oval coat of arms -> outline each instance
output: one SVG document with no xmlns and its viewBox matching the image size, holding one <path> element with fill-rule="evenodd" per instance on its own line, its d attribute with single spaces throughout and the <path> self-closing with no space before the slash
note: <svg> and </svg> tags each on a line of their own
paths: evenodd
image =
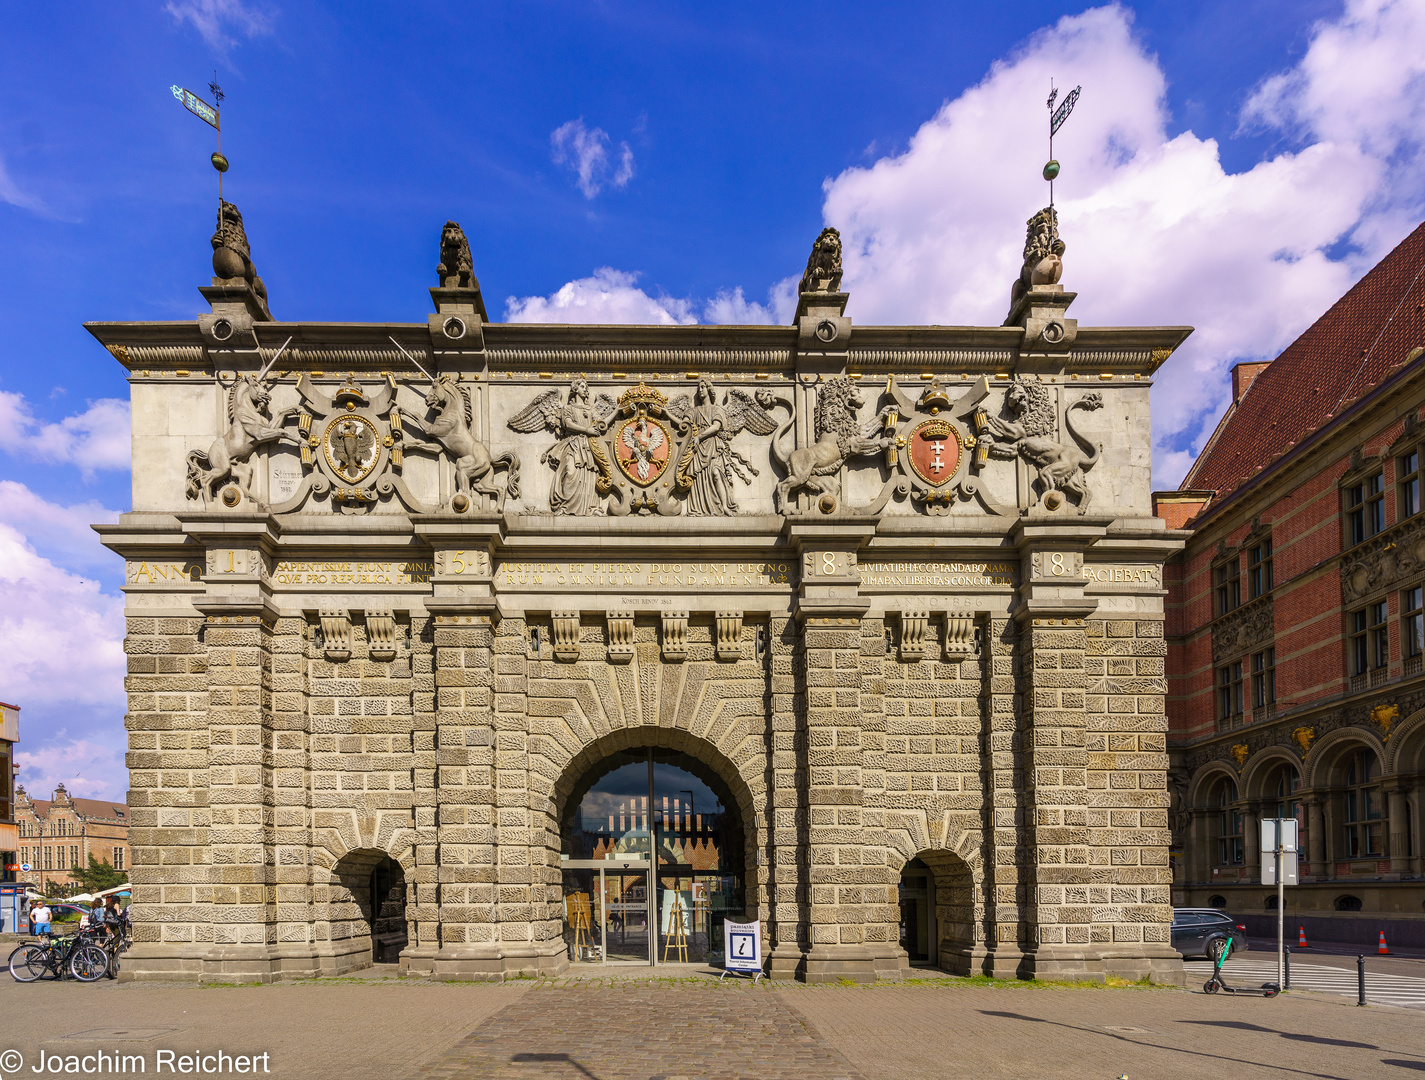
<svg viewBox="0 0 1425 1080">
<path fill-rule="evenodd" d="M 348 483 L 359 483 L 373 471 L 380 456 L 381 441 L 375 425 L 362 414 L 338 414 L 327 427 L 322 440 L 327 463 L 336 474 Z"/>
<path fill-rule="evenodd" d="M 958 434 L 949 423 L 939 420 L 929 420 L 920 424 L 911 432 L 908 445 L 908 452 L 911 465 L 918 476 L 927 483 L 937 487 L 951 480 L 959 468 L 961 447 Z"/>
<path fill-rule="evenodd" d="M 672 446 L 671 432 L 663 422 L 640 413 L 619 426 L 614 435 L 614 447 L 620 468 L 632 480 L 641 486 L 651 485 L 661 476 L 669 463 Z"/>
</svg>

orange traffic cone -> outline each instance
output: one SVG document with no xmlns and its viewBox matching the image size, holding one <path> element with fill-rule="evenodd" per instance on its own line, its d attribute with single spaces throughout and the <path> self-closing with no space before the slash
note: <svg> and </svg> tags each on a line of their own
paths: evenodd
<svg viewBox="0 0 1425 1080">
<path fill-rule="evenodd" d="M 1389 951 L 1387 945 L 1385 936 L 1383 930 L 1379 932 L 1378 955 L 1389 955 Z"/>
<path fill-rule="evenodd" d="M 1304 930 L 1304 926 L 1299 926 L 1299 934 L 1298 949 L 1305 949 L 1309 947 Z"/>
</svg>

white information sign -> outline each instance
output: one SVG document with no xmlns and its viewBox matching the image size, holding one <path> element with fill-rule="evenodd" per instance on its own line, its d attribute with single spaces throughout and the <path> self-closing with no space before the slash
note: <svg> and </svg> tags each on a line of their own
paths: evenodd
<svg viewBox="0 0 1425 1080">
<path fill-rule="evenodd" d="M 736 972 L 760 975 L 762 970 L 760 922 L 740 923 L 724 921 L 725 945 L 725 972 Z"/>
<path fill-rule="evenodd" d="M 1281 861 L 1284 885 L 1299 885 L 1298 874 L 1298 854 L 1296 850 L 1287 850 L 1281 854 Z M 1261 884 L 1266 885 L 1277 885 L 1275 856 L 1269 859 L 1264 858 L 1262 866 Z"/>
<path fill-rule="evenodd" d="M 1295 818 L 1262 818 L 1261 823 L 1261 851 L 1265 853 L 1275 852 L 1278 847 L 1277 839 L 1278 823 L 1280 823 L 1281 840 L 1280 847 L 1288 851 L 1295 852 L 1298 846 L 1297 828 L 1298 824 Z"/>
</svg>

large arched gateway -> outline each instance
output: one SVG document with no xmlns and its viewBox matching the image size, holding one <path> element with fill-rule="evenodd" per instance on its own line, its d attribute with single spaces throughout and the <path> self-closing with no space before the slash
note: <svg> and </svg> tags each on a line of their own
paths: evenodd
<svg viewBox="0 0 1425 1080">
<path fill-rule="evenodd" d="M 128 374 L 133 402 L 133 510 L 102 532 L 125 559 L 135 940 L 122 977 L 263 980 L 339 972 L 394 956 L 408 975 L 491 980 L 585 965 L 719 963 L 724 920 L 759 922 L 771 977 L 871 981 L 923 964 L 1003 975 L 1181 978 L 1170 928 L 1161 563 L 1180 543 L 1150 512 L 1149 386 L 1185 328 L 1079 328 L 1057 279 L 1057 220 L 1036 214 L 1006 322 L 989 327 L 852 325 L 835 229 L 817 239 L 792 325 L 613 327 L 492 324 L 473 274 L 463 271 L 431 292 L 437 310 L 406 324 L 277 323 L 249 279 L 218 279 L 202 290 L 212 310 L 188 322 L 90 325 Z M 239 215 L 225 204 L 217 266 L 251 265 Z M 449 224 L 444 243 L 456 257 L 463 237 Z M 1363 851 L 1381 828 L 1362 818 Z"/>
<path fill-rule="evenodd" d="M 612 753 L 579 777 L 561 816 L 561 871 L 565 911 L 564 936 L 573 962 L 718 963 L 723 959 L 723 921 L 745 919 L 746 874 L 743 816 L 722 778 L 690 754 L 650 746 Z"/>
</svg>

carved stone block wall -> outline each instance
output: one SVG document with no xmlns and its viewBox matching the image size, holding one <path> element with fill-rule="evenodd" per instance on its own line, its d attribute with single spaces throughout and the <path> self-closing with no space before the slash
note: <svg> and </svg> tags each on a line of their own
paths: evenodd
<svg viewBox="0 0 1425 1080">
<path fill-rule="evenodd" d="M 193 979 L 200 973 L 199 949 L 212 941 L 210 870 L 210 826 L 207 650 L 200 617 L 128 617 L 126 632 L 128 707 L 130 840 L 135 928 L 132 955 L 142 958 L 158 978 Z"/>
<path fill-rule="evenodd" d="M 1089 898 L 1094 914 L 1093 939 L 1104 956 L 1105 970 L 1112 970 L 1112 948 L 1127 945 L 1135 956 L 1142 954 L 1139 944 L 1167 947 L 1171 908 L 1171 876 L 1166 855 L 1168 841 L 1167 720 L 1164 709 L 1166 648 L 1161 620 L 1091 619 L 1086 623 L 1087 725 L 1087 818 L 1089 857 L 1093 872 Z"/>
</svg>

